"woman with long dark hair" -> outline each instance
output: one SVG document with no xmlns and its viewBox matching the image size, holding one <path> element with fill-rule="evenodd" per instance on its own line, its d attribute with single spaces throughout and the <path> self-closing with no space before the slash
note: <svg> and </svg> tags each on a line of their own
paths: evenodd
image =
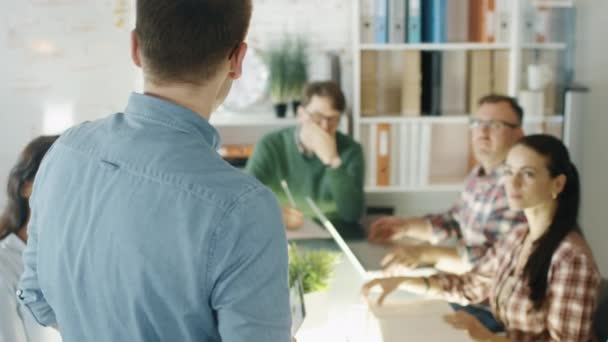
<svg viewBox="0 0 608 342">
<path fill-rule="evenodd" d="M 490 249 L 480 263 L 468 273 L 461 275 L 441 274 L 426 278 L 393 277 L 373 280 L 364 285 L 363 291 L 366 296 L 371 287 L 380 286 L 383 291 L 378 301 L 379 305 L 389 293 L 401 286 L 411 291 L 441 298 L 465 305 L 489 300 L 494 315 L 506 328 L 507 336 L 494 335 L 472 316 L 464 312 L 458 312 L 446 318 L 454 327 L 466 329 L 474 339 L 487 341 L 593 341 L 592 324 L 601 277 L 591 251 L 580 230 L 577 220 L 580 200 L 580 186 L 577 170 L 571 162 L 567 149 L 559 139 L 548 135 L 532 135 L 523 138 L 512 148 L 507 157 L 504 173 L 504 180 L 510 208 L 524 211 L 529 225 L 514 229 Z"/>
<path fill-rule="evenodd" d="M 7 190 L 7 203 L 0 217 L 0 342 L 37 342 L 60 341 L 59 335 L 54 329 L 42 327 L 36 322 L 27 309 L 18 304 L 16 296 L 17 285 L 23 269 L 21 256 L 27 240 L 27 225 L 30 214 L 29 201 L 35 176 L 45 154 L 58 137 L 54 136 L 41 136 L 30 142 L 22 152 L 17 163 L 10 172 Z"/>
</svg>

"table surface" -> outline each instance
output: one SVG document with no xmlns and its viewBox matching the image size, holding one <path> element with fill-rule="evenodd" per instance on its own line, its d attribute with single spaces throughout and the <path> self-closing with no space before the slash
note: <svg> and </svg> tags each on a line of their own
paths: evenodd
<svg viewBox="0 0 608 342">
<path fill-rule="evenodd" d="M 305 295 L 307 315 L 296 336 L 298 342 L 328 341 L 351 342 L 376 342 L 421 341 L 472 341 L 465 332 L 456 330 L 443 321 L 443 316 L 452 312 L 450 306 L 444 301 L 426 299 L 403 291 L 399 291 L 389 296 L 382 307 L 369 307 L 360 294 L 361 287 L 365 280 L 343 254 L 333 240 L 308 240 L 295 242 L 302 249 L 327 249 L 341 254 L 340 261 L 335 267 L 334 274 L 327 291 Z"/>
</svg>

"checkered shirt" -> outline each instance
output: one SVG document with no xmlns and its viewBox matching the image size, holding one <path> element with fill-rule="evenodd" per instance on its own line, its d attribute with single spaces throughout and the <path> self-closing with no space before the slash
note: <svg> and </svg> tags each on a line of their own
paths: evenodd
<svg viewBox="0 0 608 342">
<path fill-rule="evenodd" d="M 492 245 L 506 233 L 515 227 L 527 224 L 523 212 L 509 209 L 505 190 L 497 171 L 487 174 L 481 166 L 476 166 L 467 177 L 464 190 L 455 204 L 448 212 L 441 214 L 432 214 L 426 216 L 433 228 L 434 242 L 437 243 L 454 238 L 458 239 L 460 250 L 472 264 L 479 260 Z"/>
<path fill-rule="evenodd" d="M 443 290 L 442 296 L 447 300 L 465 305 L 482 302 L 487 299 L 496 318 L 504 324 L 510 340 L 519 341 L 593 341 L 592 323 L 598 299 L 601 277 L 588 245 L 582 236 L 576 232 L 570 233 L 560 244 L 553 255 L 548 274 L 546 297 L 541 308 L 537 310 L 529 298 L 530 290 L 523 274 L 523 267 L 517 271 L 516 266 L 528 232 L 527 227 L 520 227 L 509 233 L 493 247 L 479 261 L 471 271 L 461 276 L 446 274 L 432 276 Z"/>
</svg>

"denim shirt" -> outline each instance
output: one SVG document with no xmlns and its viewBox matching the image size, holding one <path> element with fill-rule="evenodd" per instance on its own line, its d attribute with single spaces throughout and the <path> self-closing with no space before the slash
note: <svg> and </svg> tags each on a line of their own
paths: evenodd
<svg viewBox="0 0 608 342">
<path fill-rule="evenodd" d="M 125 112 L 112 115 L 104 119 L 79 125 L 63 134 L 48 153 L 37 175 L 31 200 L 32 215 L 30 220 L 28 245 L 24 253 L 25 270 L 21 279 L 19 297 L 42 325 L 58 326 L 65 342 L 100 341 L 243 341 L 290 342 L 290 319 L 286 239 L 279 207 L 272 193 L 253 178 L 227 165 L 216 152 L 219 142 L 218 133 L 207 121 L 188 109 L 152 96 L 132 94 Z"/>
</svg>

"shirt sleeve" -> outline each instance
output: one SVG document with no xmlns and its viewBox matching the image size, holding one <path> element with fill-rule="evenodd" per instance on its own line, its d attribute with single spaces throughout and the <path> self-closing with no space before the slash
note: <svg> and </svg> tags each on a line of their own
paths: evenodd
<svg viewBox="0 0 608 342">
<path fill-rule="evenodd" d="M 494 278 L 498 268 L 497 250 L 501 248 L 501 244 L 497 244 L 489 249 L 482 259 L 468 272 L 462 275 L 448 274 L 439 274 L 431 277 L 439 284 L 440 290 L 440 296 L 447 301 L 465 305 L 480 303 L 488 298 Z"/>
<path fill-rule="evenodd" d="M 277 161 L 278 163 L 278 158 L 272 158 L 272 143 L 271 145 L 267 137 L 264 137 L 256 144 L 253 152 L 248 160 L 245 168 L 246 172 L 258 179 L 262 183 L 267 186 L 273 185 L 277 178 L 275 170 Z"/>
<path fill-rule="evenodd" d="M 434 242 L 438 243 L 449 239 L 456 238 L 461 239 L 461 234 L 459 220 L 460 215 L 463 205 L 462 195 L 451 208 L 451 209 L 444 213 L 436 214 L 430 214 L 425 216 L 431 225 L 434 238 Z"/>
<path fill-rule="evenodd" d="M 600 277 L 590 257 L 584 254 L 579 254 L 563 260 L 552 265 L 552 271 L 549 280 L 547 295 L 549 299 L 549 305 L 547 321 L 548 329 L 552 340 L 559 341 L 591 341 L 593 336 L 592 327 L 593 317 L 597 303 L 600 285 Z"/>
<path fill-rule="evenodd" d="M 209 259 L 214 269 L 208 280 L 211 290 L 210 302 L 212 309 L 216 312 L 221 340 L 227 342 L 263 341 L 272 342 L 290 342 L 291 321 L 289 301 L 287 244 L 279 207 L 272 193 L 265 189 L 257 188 L 242 197 L 226 215 L 216 230 L 215 245 Z"/>
<path fill-rule="evenodd" d="M 1 279 L 0 280 L 0 342 L 27 342 L 27 339 L 23 322 L 19 314 L 18 307 L 18 303 L 16 299 L 15 292 L 12 288 Z"/>
<path fill-rule="evenodd" d="M 23 253 L 24 271 L 19 282 L 18 298 L 30 311 L 35 320 L 41 325 L 55 327 L 57 323 L 55 314 L 53 310 L 47 302 L 40 287 L 38 279 L 37 260 L 38 250 L 38 225 L 36 211 L 36 186 L 34 186 L 34 191 L 30 200 L 31 212 L 31 217 L 28 226 L 28 238 L 27 245 Z"/>
<path fill-rule="evenodd" d="M 347 222 L 357 222 L 360 218 L 362 214 L 364 206 L 364 194 L 363 190 L 364 174 L 364 159 L 362 149 L 358 143 L 348 156 L 344 156 L 343 162 L 341 166 L 335 169 L 329 169 L 328 172 L 330 189 L 335 201 L 338 213 L 341 219 Z"/>
</svg>

